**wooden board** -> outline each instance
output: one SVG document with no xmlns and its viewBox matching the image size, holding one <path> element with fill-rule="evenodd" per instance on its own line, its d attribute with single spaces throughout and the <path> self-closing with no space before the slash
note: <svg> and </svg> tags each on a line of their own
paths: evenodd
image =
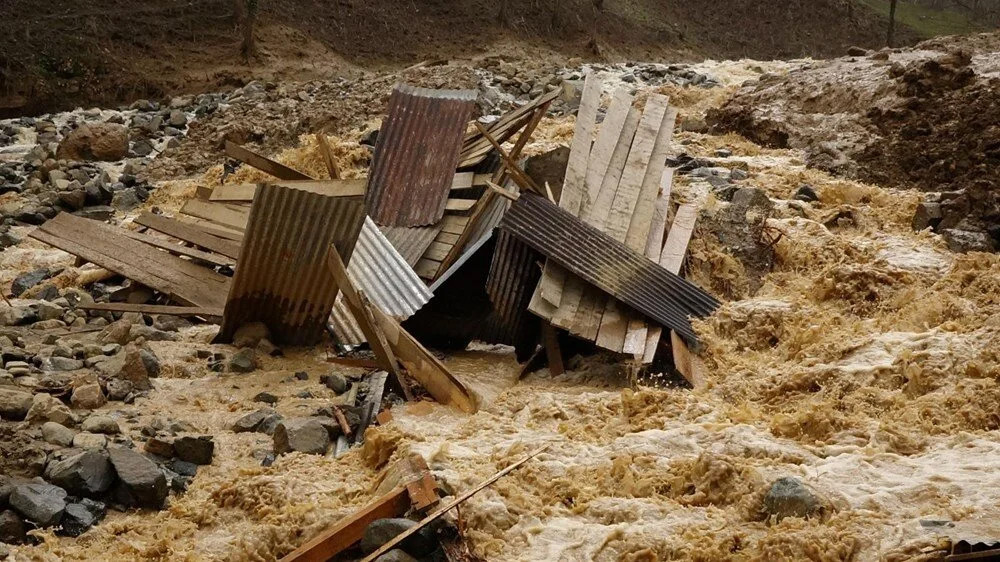
<svg viewBox="0 0 1000 562">
<path fill-rule="evenodd" d="M 211 270 L 165 252 L 121 234 L 118 228 L 65 213 L 61 213 L 53 219 L 35 229 L 30 236 L 154 289 L 183 304 L 202 307 L 223 308 L 229 290 L 230 279 Z"/>
<path fill-rule="evenodd" d="M 667 230 L 667 216 L 669 211 L 672 188 L 673 168 L 665 168 L 661 180 L 660 192 L 654 209 L 653 222 L 647 243 L 646 256 L 660 264 L 664 240 L 664 236 Z M 662 327 L 655 325 L 651 325 L 647 333 L 645 350 L 641 362 L 647 364 L 653 362 L 662 334 Z"/>
<path fill-rule="evenodd" d="M 246 205 L 204 201 L 196 199 L 191 199 L 184 203 L 180 211 L 181 213 L 205 220 L 234 230 L 245 231 L 249 220 L 250 212 L 250 207 Z"/>
<path fill-rule="evenodd" d="M 235 265 L 236 260 L 220 254 L 198 250 L 172 242 L 163 239 L 155 236 L 131 231 L 126 229 L 120 229 L 121 234 L 133 239 L 167 251 L 173 255 L 184 256 L 201 260 L 217 266 L 227 266 L 231 267 Z"/>
<path fill-rule="evenodd" d="M 227 156 L 241 161 L 251 166 L 280 179 L 285 180 L 312 180 L 313 178 L 303 173 L 258 154 L 255 153 L 244 147 L 227 140 L 225 144 L 225 152 Z"/>
<path fill-rule="evenodd" d="M 147 314 L 198 317 L 220 319 L 223 313 L 223 309 L 198 307 L 143 304 L 116 303 L 79 303 L 76 308 L 87 310 L 118 312 L 133 312 Z"/>
<path fill-rule="evenodd" d="M 694 204 L 686 204 L 680 206 L 677 211 L 661 255 L 660 265 L 677 275 L 680 271 L 697 218 L 699 210 L 698 206 Z M 695 388 L 703 388 L 706 383 L 704 363 L 694 354 L 690 350 L 685 342 L 675 333 L 671 330 L 671 346 L 675 367 Z"/>
<path fill-rule="evenodd" d="M 145 212 L 134 220 L 141 225 L 202 248 L 234 259 L 238 258 L 241 242 L 220 236 L 220 232 L 210 230 L 160 215 Z"/>
<path fill-rule="evenodd" d="M 447 212 L 466 212 L 473 208 L 478 201 L 474 199 L 448 199 L 446 203 L 445 210 Z"/>
<path fill-rule="evenodd" d="M 311 180 L 272 182 L 268 182 L 292 188 L 330 196 L 357 196 L 365 194 L 366 179 L 351 179 L 349 180 Z M 238 184 L 223 184 L 215 187 L 209 198 L 210 201 L 227 202 L 252 202 L 257 188 L 259 184 L 253 183 L 242 183 Z"/>
</svg>

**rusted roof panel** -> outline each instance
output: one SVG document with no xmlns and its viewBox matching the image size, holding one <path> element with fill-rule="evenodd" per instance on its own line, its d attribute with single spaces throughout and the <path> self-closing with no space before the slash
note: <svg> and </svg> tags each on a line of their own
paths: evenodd
<svg viewBox="0 0 1000 562">
<path fill-rule="evenodd" d="M 534 289 L 541 275 L 540 261 L 544 259 L 540 254 L 507 232 L 500 229 L 486 285 L 486 290 L 492 303 L 498 322 L 506 331 L 508 340 L 517 342 L 519 334 L 533 331 L 525 324 L 538 321 L 527 310 Z"/>
<path fill-rule="evenodd" d="M 379 227 L 383 235 L 411 267 L 415 266 L 430 245 L 441 230 L 441 224 L 433 226 L 415 227 L 403 227 L 383 226 Z"/>
<path fill-rule="evenodd" d="M 526 192 L 513 204 L 501 223 L 501 227 L 528 245 L 593 285 L 661 325 L 673 329 L 690 343 L 698 341 L 688 318 L 709 315 L 719 306 L 719 302 L 700 288 L 677 276 L 640 254 L 543 198 Z"/>
<path fill-rule="evenodd" d="M 347 271 L 352 283 L 369 298 L 371 302 L 386 314 L 400 320 L 407 319 L 431 299 L 432 293 L 395 248 L 390 243 L 371 219 L 366 217 Z M 341 294 L 336 300 L 330 320 L 338 340 L 345 345 L 356 345 L 365 342 L 364 335 L 343 299 Z"/>
<path fill-rule="evenodd" d="M 320 339 L 337 294 L 325 262 L 328 249 L 332 243 L 345 260 L 349 260 L 364 221 L 364 203 L 362 197 L 333 197 L 275 185 L 262 184 L 255 196 L 230 292 L 218 341 L 229 341 L 240 326 L 247 322 L 260 321 L 268 325 L 276 344 L 309 345 Z"/>
<path fill-rule="evenodd" d="M 476 92 L 472 90 L 435 90 L 400 84 L 392 92 L 388 105 L 388 114 L 382 126 L 375 148 L 366 197 L 366 211 L 377 224 L 392 226 L 422 226 L 436 223 L 443 216 L 448 194 L 453 181 L 465 132 L 474 107 Z"/>
</svg>

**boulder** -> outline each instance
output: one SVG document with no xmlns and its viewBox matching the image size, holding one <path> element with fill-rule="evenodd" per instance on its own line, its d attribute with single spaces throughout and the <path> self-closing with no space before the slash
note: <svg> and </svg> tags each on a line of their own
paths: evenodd
<svg viewBox="0 0 1000 562">
<path fill-rule="evenodd" d="M 43 439 L 48 443 L 59 446 L 66 447 L 70 447 L 77 432 L 58 423 L 49 421 L 44 423 L 41 428 Z"/>
<path fill-rule="evenodd" d="M 318 420 L 311 418 L 294 418 L 279 422 L 275 428 L 273 438 L 274 453 L 278 455 L 293 451 L 324 455 L 330 442 L 328 431 Z"/>
<path fill-rule="evenodd" d="M 370 554 L 400 534 L 416 526 L 418 522 L 403 518 L 388 518 L 374 520 L 365 529 L 360 544 L 361 551 L 366 554 Z M 398 546 L 409 555 L 419 558 L 429 555 L 437 548 L 437 542 L 432 530 L 428 527 L 424 527 L 419 531 L 403 540 Z"/>
<path fill-rule="evenodd" d="M 10 306 L 0 309 L 0 324 L 7 326 L 21 326 L 34 323 L 38 320 L 37 310 L 33 307 L 29 306 Z"/>
<path fill-rule="evenodd" d="M 283 418 L 272 409 L 268 408 L 264 408 L 246 415 L 237 420 L 232 427 L 233 431 L 238 433 L 243 432 L 257 432 L 269 434 L 273 434 L 274 430 L 277 425 Z"/>
<path fill-rule="evenodd" d="M 821 502 L 810 490 L 797 479 L 793 477 L 784 477 L 773 482 L 763 500 L 762 511 L 765 516 L 780 521 L 786 517 L 794 517 L 807 518 L 819 514 L 822 508 Z"/>
<path fill-rule="evenodd" d="M 83 449 L 103 449 L 107 447 L 108 440 L 106 436 L 102 434 L 98 434 L 87 432 L 82 432 L 75 435 L 72 443 L 73 447 Z"/>
<path fill-rule="evenodd" d="M 24 420 L 32 405 L 33 401 L 32 394 L 22 391 L 3 388 L 0 388 L 0 417 L 5 420 L 12 421 L 17 421 Z"/>
<path fill-rule="evenodd" d="M 50 484 L 36 483 L 26 483 L 15 486 L 12 491 L 9 500 L 10 506 L 26 519 L 44 527 L 55 525 L 59 522 L 65 509 L 67 492 L 62 488 Z"/>
<path fill-rule="evenodd" d="M 75 408 L 90 409 L 95 409 L 101 407 L 107 402 L 106 398 L 99 384 L 87 384 L 76 388 L 73 392 L 71 398 L 71 403 Z"/>
<path fill-rule="evenodd" d="M 121 401 L 126 399 L 129 395 L 133 393 L 134 389 L 130 381 L 118 379 L 109 379 L 106 384 L 109 399 Z"/>
<path fill-rule="evenodd" d="M 20 544 L 25 542 L 27 538 L 27 528 L 19 515 L 14 510 L 3 510 L 0 514 L 0 543 L 15 544 Z"/>
<path fill-rule="evenodd" d="M 168 492 L 166 477 L 153 461 L 139 453 L 125 448 L 116 447 L 109 449 L 110 460 L 120 481 L 116 493 L 116 498 L 125 505 L 158 509 L 162 507 Z"/>
<path fill-rule="evenodd" d="M 76 495 L 93 496 L 103 493 L 110 489 L 114 482 L 115 477 L 105 452 L 96 450 L 80 450 L 60 460 L 50 462 L 45 471 L 45 478 L 50 482 L 63 488 Z"/>
<path fill-rule="evenodd" d="M 79 503 L 71 503 L 66 506 L 61 523 L 61 529 L 56 533 L 65 536 L 76 537 L 81 535 L 98 522 L 98 518 L 85 504 Z"/>
<path fill-rule="evenodd" d="M 181 460 L 193 463 L 199 465 L 206 465 L 211 464 L 214 452 L 214 442 L 211 436 L 184 436 L 174 440 L 174 448 L 176 456 Z"/>
<path fill-rule="evenodd" d="M 129 340 L 130 331 L 132 326 L 132 322 L 126 319 L 121 319 L 106 326 L 97 336 L 97 342 L 101 344 L 113 344 L 125 345 Z"/>
<path fill-rule="evenodd" d="M 108 435 L 112 435 L 120 433 L 120 427 L 117 421 L 108 416 L 100 415 L 92 415 L 85 419 L 81 425 L 82 432 L 83 431 Z"/>
<path fill-rule="evenodd" d="M 40 283 L 49 277 L 50 273 L 48 268 L 39 268 L 29 272 L 23 273 L 17 276 L 12 283 L 10 293 L 14 297 L 18 297 L 28 289 Z"/>
<path fill-rule="evenodd" d="M 146 442 L 143 449 L 148 453 L 167 459 L 172 458 L 175 454 L 174 444 L 170 441 L 154 437 L 150 437 Z"/>
<path fill-rule="evenodd" d="M 320 380 L 325 386 L 339 395 L 347 391 L 348 385 L 346 378 L 344 376 L 336 373 L 327 374 L 321 375 Z"/>
<path fill-rule="evenodd" d="M 56 154 L 57 160 L 95 161 L 117 161 L 126 157 L 128 150 L 128 131 L 125 126 L 119 124 L 105 123 L 82 124 L 71 132 L 59 143 Z"/>
<path fill-rule="evenodd" d="M 33 396 L 32 404 L 25 417 L 26 421 L 39 423 L 47 421 L 52 421 L 66 426 L 75 424 L 73 415 L 69 408 L 63 403 L 52 395 L 44 393 L 38 393 Z"/>
<path fill-rule="evenodd" d="M 243 348 L 236 352 L 229 360 L 229 371 L 239 373 L 248 373 L 257 369 L 257 360 L 255 350 L 251 348 Z"/>
<path fill-rule="evenodd" d="M 254 396 L 252 400 L 255 402 L 259 402 L 268 404 L 272 405 L 278 403 L 278 398 L 271 393 L 264 391 L 266 392 L 261 392 Z"/>
<path fill-rule="evenodd" d="M 134 345 L 130 344 L 125 346 L 124 351 L 106 361 L 99 364 L 98 369 L 110 378 L 128 381 L 132 386 L 133 390 L 140 391 L 150 390 L 152 388 L 146 366 L 139 349 Z"/>
</svg>

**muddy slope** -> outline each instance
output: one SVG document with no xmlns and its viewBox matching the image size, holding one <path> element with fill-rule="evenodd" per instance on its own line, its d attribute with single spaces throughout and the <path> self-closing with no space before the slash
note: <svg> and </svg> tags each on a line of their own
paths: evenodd
<svg viewBox="0 0 1000 562">
<path fill-rule="evenodd" d="M 398 2 L 388 0 L 339 2 L 264 0 L 258 28 L 259 56 L 248 64 L 239 55 L 239 29 L 231 0 L 167 0 L 152 4 L 126 0 L 85 0 L 70 4 L 26 0 L 10 0 L 0 4 L 0 117 L 39 113 L 83 105 L 112 105 L 137 99 L 232 88 L 253 79 L 278 80 L 326 79 L 386 65 L 400 68 L 427 58 L 467 58 L 487 54 L 500 54 L 509 60 L 539 60 L 547 57 L 625 60 L 816 56 L 841 55 L 849 45 L 876 46 L 882 43 L 884 24 L 880 17 L 858 6 L 850 15 L 836 0 L 782 2 L 780 10 L 765 0 L 667 3 L 643 0 L 637 2 L 551 1 L 514 0 L 500 4 L 481 0 Z M 904 28 L 899 34 L 901 42 L 912 42 L 916 36 Z"/>
</svg>

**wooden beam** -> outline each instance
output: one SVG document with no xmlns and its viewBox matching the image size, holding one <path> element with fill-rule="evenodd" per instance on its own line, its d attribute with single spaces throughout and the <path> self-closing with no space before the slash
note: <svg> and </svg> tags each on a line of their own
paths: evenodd
<svg viewBox="0 0 1000 562">
<path fill-rule="evenodd" d="M 236 264 L 236 260 L 232 258 L 216 253 L 202 251 L 167 241 L 157 237 L 124 229 L 121 229 L 121 233 L 126 236 L 164 250 L 174 255 L 188 257 L 204 261 L 214 265 L 231 267 Z"/>
<path fill-rule="evenodd" d="M 249 165 L 273 176 L 283 180 L 312 180 L 313 178 L 303 173 L 258 154 L 242 146 L 227 140 L 225 144 L 225 152 L 227 156 L 241 161 Z"/>
<path fill-rule="evenodd" d="M 564 373 L 564 365 L 560 346 L 558 340 L 558 334 L 555 328 L 548 322 L 544 320 L 540 320 L 542 324 L 542 332 L 543 342 L 547 357 L 549 370 L 552 375 L 556 376 Z"/>
<path fill-rule="evenodd" d="M 190 199 L 182 205 L 180 212 L 184 214 L 205 220 L 238 231 L 245 231 L 250 218 L 250 206 L 240 204 L 205 201 L 197 199 Z"/>
<path fill-rule="evenodd" d="M 79 303 L 76 308 L 87 310 L 118 312 L 134 312 L 148 314 L 200 317 L 217 319 L 221 318 L 223 310 L 220 308 L 141 304 L 119 303 Z"/>
<path fill-rule="evenodd" d="M 207 250 L 235 259 L 239 257 L 241 242 L 225 237 L 201 227 L 163 216 L 145 212 L 135 219 L 136 223 Z"/>
<path fill-rule="evenodd" d="M 445 212 L 465 212 L 471 209 L 477 201 L 476 199 L 448 199 L 446 202 Z"/>
<path fill-rule="evenodd" d="M 550 445 L 546 445 L 533 451 L 523 458 L 500 471 L 471 489 L 467 491 L 421 520 L 418 524 L 401 533 L 364 558 L 361 562 L 372 562 L 380 556 L 393 549 L 400 543 L 440 517 L 453 508 L 466 501 L 478 492 L 491 485 L 504 476 L 521 466 L 529 460 L 547 449 Z"/>
<path fill-rule="evenodd" d="M 366 187 L 366 179 L 352 179 L 346 180 L 335 179 L 331 180 L 319 180 L 297 181 L 267 182 L 268 183 L 330 196 L 355 196 L 364 195 Z M 253 183 L 241 183 L 239 184 L 224 184 L 216 187 L 209 198 L 210 201 L 219 202 L 252 202 L 259 184 Z"/>
<path fill-rule="evenodd" d="M 405 514 L 411 503 L 408 491 L 405 486 L 401 486 L 373 501 L 359 511 L 342 520 L 334 526 L 315 537 L 281 559 L 282 562 L 326 562 L 338 554 L 348 549 L 362 538 L 365 528 L 374 521 L 379 519 L 399 517 Z"/>
<path fill-rule="evenodd" d="M 315 137 L 328 172 L 330 178 L 335 180 L 340 178 L 340 171 L 336 164 L 332 153 L 332 149 L 324 133 L 316 133 Z"/>
<path fill-rule="evenodd" d="M 543 195 L 544 193 L 527 174 L 523 172 L 514 160 L 477 120 L 474 124 L 485 138 L 488 139 L 498 153 L 512 177 L 522 188 L 530 190 Z"/>
<path fill-rule="evenodd" d="M 378 360 L 373 361 L 365 358 L 342 357 L 327 357 L 326 362 L 352 367 L 367 369 L 379 369 L 384 367 Z"/>
</svg>

